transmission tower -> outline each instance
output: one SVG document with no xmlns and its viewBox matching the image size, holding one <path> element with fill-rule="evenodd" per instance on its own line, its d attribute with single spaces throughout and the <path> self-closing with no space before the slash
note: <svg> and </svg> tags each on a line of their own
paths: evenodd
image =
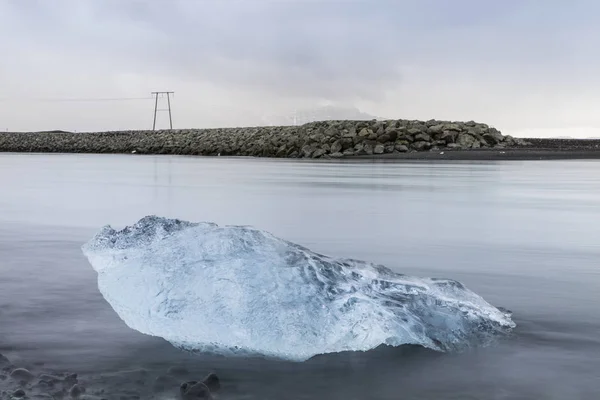
<svg viewBox="0 0 600 400">
<path fill-rule="evenodd" d="M 173 129 L 172 124 L 171 108 L 170 101 L 170 95 L 175 93 L 171 91 L 163 91 L 161 92 L 151 92 L 151 93 L 155 98 L 154 117 L 152 130 L 155 130 L 157 112 L 160 111 L 168 111 L 169 117 L 170 129 Z M 158 99 L 160 95 L 166 95 L 168 108 L 166 109 L 158 109 Z"/>
</svg>

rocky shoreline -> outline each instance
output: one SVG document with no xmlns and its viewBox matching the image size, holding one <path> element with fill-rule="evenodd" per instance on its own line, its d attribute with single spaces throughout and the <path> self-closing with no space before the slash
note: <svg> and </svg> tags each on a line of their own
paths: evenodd
<svg viewBox="0 0 600 400">
<path fill-rule="evenodd" d="M 182 366 L 173 366 L 164 371 L 159 372 L 140 369 L 90 375 L 49 370 L 41 366 L 28 367 L 16 366 L 6 357 L 0 354 L 0 400 L 51 399 L 108 400 L 132 400 L 164 398 L 178 398 L 182 400 L 214 399 L 216 393 L 220 391 L 221 385 L 219 378 L 213 372 L 206 374 L 203 379 L 192 380 L 195 374 Z"/>
<path fill-rule="evenodd" d="M 333 121 L 313 122 L 300 126 L 263 127 L 148 131 L 128 131 L 76 133 L 56 131 L 48 132 L 0 133 L 0 152 L 15 152 L 110 153 L 167 154 L 217 156 L 242 156 L 319 159 L 446 150 L 458 150 L 526 146 L 526 141 L 501 134 L 498 130 L 485 124 L 474 122 L 388 120 L 384 121 Z"/>
<path fill-rule="evenodd" d="M 156 154 L 216 156 L 241 156 L 298 159 L 400 159 L 417 160 L 448 159 L 452 160 L 539 159 L 600 158 L 600 140 L 566 139 L 520 139 L 505 135 L 495 128 L 475 121 L 462 122 L 442 121 L 387 120 L 358 121 L 342 120 L 334 121 L 311 122 L 300 126 L 291 126 L 143 131 L 123 131 L 76 133 L 60 131 L 0 133 L 0 152 L 72 153 Z"/>
</svg>

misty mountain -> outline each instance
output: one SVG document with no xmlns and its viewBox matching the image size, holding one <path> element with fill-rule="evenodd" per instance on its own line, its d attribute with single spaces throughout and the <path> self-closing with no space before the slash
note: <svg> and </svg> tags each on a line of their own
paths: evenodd
<svg viewBox="0 0 600 400">
<path fill-rule="evenodd" d="M 344 107 L 328 105 L 319 107 L 296 110 L 286 115 L 263 115 L 263 121 L 265 125 L 277 126 L 284 125 L 301 125 L 309 122 L 331 120 L 371 120 L 376 119 L 380 120 L 385 119 L 361 111 L 357 108 L 353 107 Z"/>
</svg>

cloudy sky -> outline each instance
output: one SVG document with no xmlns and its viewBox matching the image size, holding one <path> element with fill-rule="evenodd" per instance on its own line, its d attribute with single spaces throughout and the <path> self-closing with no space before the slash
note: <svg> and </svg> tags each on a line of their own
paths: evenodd
<svg viewBox="0 0 600 400">
<path fill-rule="evenodd" d="M 328 104 L 358 108 L 364 112 L 385 118 L 475 120 L 488 123 L 516 136 L 600 136 L 600 1 L 592 0 L 129 0 L 0 0 L 0 130 L 29 130 L 58 129 L 82 131 L 128 129 L 146 129 L 152 126 L 153 101 L 148 97 L 151 91 L 174 90 L 173 117 L 175 128 L 258 125 L 268 116 L 288 115 L 294 110 Z M 158 127 L 167 126 L 167 113 L 159 113 Z"/>
</svg>

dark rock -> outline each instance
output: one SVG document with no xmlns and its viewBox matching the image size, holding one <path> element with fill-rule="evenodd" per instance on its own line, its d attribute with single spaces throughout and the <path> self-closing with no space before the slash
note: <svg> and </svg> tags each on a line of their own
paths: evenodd
<svg viewBox="0 0 600 400">
<path fill-rule="evenodd" d="M 430 142 L 423 141 L 419 141 L 411 144 L 411 148 L 418 151 L 422 151 L 429 150 L 432 146 Z"/>
<path fill-rule="evenodd" d="M 419 142 L 417 141 L 431 142 L 432 139 L 431 138 L 427 133 L 420 133 L 414 136 L 415 141 Z"/>
<path fill-rule="evenodd" d="M 396 143 L 395 148 L 396 151 L 404 153 L 404 152 L 408 152 L 409 148 L 406 145 L 402 144 L 397 144 Z"/>
<path fill-rule="evenodd" d="M 386 143 L 391 141 L 391 137 L 387 134 L 383 134 L 377 138 L 377 141 L 381 143 Z"/>
<path fill-rule="evenodd" d="M 14 369 L 10 374 L 10 377 L 15 380 L 22 381 L 27 381 L 32 380 L 34 376 L 31 372 L 24 368 L 16 368 L 18 369 Z"/>
<path fill-rule="evenodd" d="M 475 125 L 477 126 L 472 126 L 468 127 L 467 132 L 469 134 L 475 136 L 480 136 L 486 133 L 484 129 L 480 126 Z"/>
<path fill-rule="evenodd" d="M 69 390 L 69 394 L 72 398 L 76 398 L 85 393 L 85 388 L 81 386 L 78 384 L 74 384 Z"/>
<path fill-rule="evenodd" d="M 350 148 L 354 146 L 353 140 L 349 139 L 345 138 L 347 139 L 341 139 L 342 149 L 345 150 Z"/>
<path fill-rule="evenodd" d="M 10 364 L 10 363 L 9 359 L 0 353 L 0 367 L 2 367 Z"/>
<path fill-rule="evenodd" d="M 22 398 L 26 396 L 26 392 L 22 389 L 17 389 L 17 390 L 13 392 L 12 396 L 16 398 Z"/>
<path fill-rule="evenodd" d="M 38 377 L 40 381 L 43 381 L 55 383 L 62 382 L 64 378 L 60 378 L 60 377 L 48 374 L 42 374 Z"/>
<path fill-rule="evenodd" d="M 444 125 L 442 124 L 436 124 L 438 125 L 429 126 L 427 130 L 428 133 L 433 134 L 439 134 L 443 132 L 444 130 Z"/>
<path fill-rule="evenodd" d="M 312 146 L 306 145 L 302 147 L 301 152 L 302 156 L 305 158 L 310 158 L 314 151 L 314 149 L 310 147 Z"/>
<path fill-rule="evenodd" d="M 489 129 L 489 132 L 482 134 L 484 140 L 492 145 L 498 144 L 498 143 L 502 142 L 504 138 L 500 132 L 493 128 Z"/>
<path fill-rule="evenodd" d="M 441 134 L 440 139 L 445 141 L 447 143 L 451 142 L 453 143 L 455 142 L 458 135 L 458 132 L 454 131 L 445 131 Z"/>
<path fill-rule="evenodd" d="M 366 138 L 370 136 L 370 135 L 374 133 L 371 129 L 365 128 L 363 128 L 359 131 L 358 136 L 362 138 Z"/>
<path fill-rule="evenodd" d="M 457 137 L 456 140 L 456 144 L 457 144 L 462 148 L 466 149 L 471 148 L 476 141 L 476 139 L 472 136 L 468 134 L 464 133 L 460 133 Z M 479 143 L 478 140 L 477 143 Z"/>
<path fill-rule="evenodd" d="M 342 151 L 343 149 L 343 145 L 341 140 L 336 140 L 331 146 L 331 147 L 330 151 L 333 153 L 337 153 Z"/>
<path fill-rule="evenodd" d="M 312 153 L 312 157 L 313 159 L 322 157 L 322 156 L 326 154 L 326 151 L 323 149 L 317 149 Z"/>
<path fill-rule="evenodd" d="M 395 128 L 392 129 L 388 130 L 387 129 L 386 133 L 389 137 L 389 141 L 394 142 L 397 140 L 399 131 Z"/>
<path fill-rule="evenodd" d="M 515 144 L 515 139 L 510 135 L 505 135 L 503 139 L 503 143 L 507 145 L 507 146 L 511 146 Z"/>
<path fill-rule="evenodd" d="M 208 387 L 211 392 L 215 392 L 219 391 L 221 387 L 219 378 L 218 377 L 215 373 L 210 373 L 202 380 L 202 384 L 203 383 Z"/>
<path fill-rule="evenodd" d="M 211 392 L 207 385 L 202 382 L 192 381 L 181 383 L 180 390 L 180 395 L 183 400 L 204 399 L 213 399 Z"/>
<path fill-rule="evenodd" d="M 352 127 L 346 131 L 342 136 L 344 138 L 353 138 L 358 135 L 355 127 Z"/>
<path fill-rule="evenodd" d="M 453 131 L 458 132 L 462 131 L 462 130 L 459 124 L 453 123 L 448 124 L 444 125 L 444 129 L 448 131 Z"/>
</svg>

